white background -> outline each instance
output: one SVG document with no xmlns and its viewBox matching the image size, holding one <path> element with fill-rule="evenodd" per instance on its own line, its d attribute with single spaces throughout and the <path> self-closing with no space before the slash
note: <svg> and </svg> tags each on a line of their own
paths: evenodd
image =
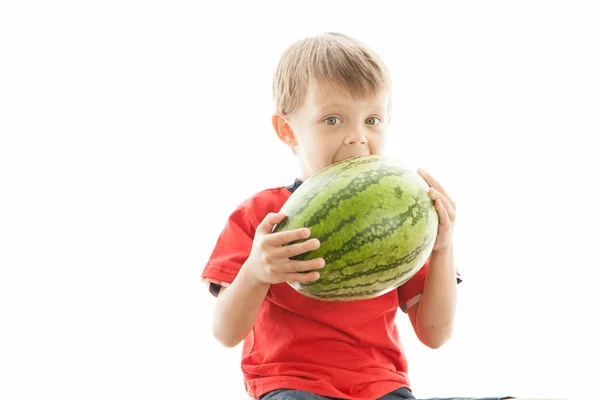
<svg viewBox="0 0 600 400">
<path fill-rule="evenodd" d="M 383 57 L 394 79 L 393 119 L 388 132 L 388 154 L 427 170 L 443 184 L 459 206 L 455 230 L 456 264 L 463 275 L 453 339 L 437 351 L 418 343 L 405 314 L 399 312 L 397 319 L 408 356 L 414 392 L 421 397 L 511 394 L 523 397 L 590 399 L 598 392 L 598 245 L 600 221 L 598 142 L 600 131 L 600 14 L 593 2 L 564 1 L 346 2 L 222 2 L 209 5 L 194 1 L 4 2 L 0 6 L 0 393 L 1 399 L 246 399 L 239 364 L 241 348 L 223 349 L 210 334 L 214 299 L 200 282 L 200 273 L 230 212 L 245 198 L 265 188 L 290 184 L 298 172 L 291 152 L 276 140 L 271 124 L 271 78 L 280 55 L 291 42 L 328 31 L 344 32 L 366 43 Z"/>
</svg>

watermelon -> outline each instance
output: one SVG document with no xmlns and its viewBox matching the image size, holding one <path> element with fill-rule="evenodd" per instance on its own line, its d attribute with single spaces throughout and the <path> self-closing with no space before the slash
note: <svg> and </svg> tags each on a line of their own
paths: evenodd
<svg viewBox="0 0 600 400">
<path fill-rule="evenodd" d="M 288 199 L 281 210 L 286 216 L 282 222 L 274 227 L 273 233 L 307 227 L 311 230 L 311 238 L 318 238 L 321 244 L 319 248 L 291 258 L 297 260 L 307 260 L 322 257 L 327 265 L 319 270 L 320 276 L 318 280 L 303 283 L 286 282 L 300 293 L 311 298 L 327 301 L 349 301 L 369 299 L 382 295 L 402 285 L 418 272 L 430 256 L 437 235 L 438 217 L 433 200 L 428 196 L 429 185 L 418 173 L 382 156 L 371 155 L 346 159 L 326 167 L 306 180 Z"/>
</svg>

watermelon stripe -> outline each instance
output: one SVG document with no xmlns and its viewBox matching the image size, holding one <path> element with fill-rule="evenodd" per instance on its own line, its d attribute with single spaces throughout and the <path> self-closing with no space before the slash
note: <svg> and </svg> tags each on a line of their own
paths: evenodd
<svg viewBox="0 0 600 400">
<path fill-rule="evenodd" d="M 367 278 L 371 275 L 377 275 L 395 268 L 400 269 L 403 264 L 414 261 L 430 243 L 431 239 L 419 247 L 396 262 L 389 264 L 377 265 L 365 272 L 358 270 L 353 273 L 329 280 L 325 279 L 320 279 L 319 281 L 306 283 L 303 285 L 317 285 L 321 284 L 324 286 L 337 285 L 354 278 L 365 278 L 363 283 L 359 283 L 355 285 L 344 285 L 344 289 L 349 289 L 354 287 L 367 286 L 371 285 L 373 281 L 369 281 Z M 399 271 L 398 274 L 394 274 L 391 280 L 401 277 L 410 271 Z M 324 288 L 320 290 L 325 292 L 338 290 L 340 288 L 331 286 L 331 289 Z M 363 261 L 348 265 L 351 266 L 360 265 Z M 376 281 L 381 282 L 378 278 Z"/>
<path fill-rule="evenodd" d="M 361 195 L 361 192 L 371 189 L 383 178 L 387 177 L 386 170 L 377 170 L 373 171 L 369 171 L 366 177 L 361 177 L 351 180 L 340 192 L 334 193 L 326 204 L 326 205 L 310 216 L 312 217 L 305 222 L 308 226 L 316 225 L 320 220 L 325 220 L 332 209 L 338 209 L 340 201 L 353 199 Z"/>
<path fill-rule="evenodd" d="M 352 159 L 355 162 L 346 164 L 340 163 L 332 165 L 324 169 L 301 185 L 297 190 L 303 192 L 309 182 L 311 183 L 317 181 L 317 183 L 311 187 L 310 194 L 303 197 L 296 207 L 289 210 L 290 214 L 301 215 L 310 205 L 311 201 L 320 194 L 327 191 L 327 190 L 334 181 L 343 178 L 350 178 L 353 176 L 352 171 L 361 165 L 366 164 L 372 164 L 373 160 L 367 159 L 363 160 L 360 157 Z M 385 170 L 388 169 L 385 167 L 379 167 Z M 365 178 L 356 178 L 359 180 L 363 180 Z"/>
<path fill-rule="evenodd" d="M 329 263 L 335 262 L 346 253 L 355 249 L 360 248 L 369 242 L 371 242 L 378 239 L 381 240 L 392 235 L 402 228 L 405 221 L 410 220 L 414 221 L 414 219 L 410 217 L 415 206 L 413 206 L 405 213 L 396 217 L 383 219 L 382 224 L 375 224 L 362 231 L 358 232 L 349 240 L 345 242 L 342 248 L 328 252 L 322 257 Z M 372 232 L 378 228 L 381 228 L 381 233 L 379 234 Z"/>
</svg>

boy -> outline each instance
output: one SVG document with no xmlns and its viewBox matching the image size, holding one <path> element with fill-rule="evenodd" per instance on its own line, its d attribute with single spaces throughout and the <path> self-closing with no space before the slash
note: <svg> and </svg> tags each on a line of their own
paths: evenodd
<svg viewBox="0 0 600 400">
<path fill-rule="evenodd" d="M 419 273 L 398 289 L 373 299 L 351 302 L 325 303 L 300 295 L 286 281 L 304 282 L 319 279 L 318 269 L 327 268 L 324 260 L 293 261 L 288 258 L 319 247 L 318 239 L 283 247 L 287 243 L 311 236 L 307 228 L 287 232 L 271 233 L 274 226 L 285 217 L 278 211 L 296 188 L 311 176 L 328 165 L 350 157 L 382 153 L 386 129 L 391 120 L 391 79 L 385 66 L 378 56 L 358 41 L 339 33 L 327 33 L 294 43 L 283 54 L 275 74 L 273 88 L 277 110 L 272 118 L 272 124 L 280 140 L 292 149 L 300 165 L 301 175 L 292 185 L 265 190 L 247 199 L 231 215 L 202 274 L 216 300 L 212 333 L 223 346 L 233 347 L 243 340 L 242 366 L 247 393 L 254 398 L 265 400 L 341 398 L 346 399 L 412 399 L 407 372 L 407 363 L 395 322 L 398 307 L 408 314 L 419 340 L 431 348 L 438 348 L 451 337 L 456 301 L 456 286 L 460 279 L 453 264 L 452 235 L 456 206 L 438 182 L 422 171 L 418 170 L 431 187 L 430 193 L 440 217 L 439 231 L 431 256 Z"/>
</svg>

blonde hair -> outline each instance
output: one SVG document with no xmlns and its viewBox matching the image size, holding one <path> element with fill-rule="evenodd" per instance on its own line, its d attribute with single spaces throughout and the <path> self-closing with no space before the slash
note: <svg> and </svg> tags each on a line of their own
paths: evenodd
<svg viewBox="0 0 600 400">
<path fill-rule="evenodd" d="M 382 91 L 389 93 L 388 113 L 391 109 L 391 77 L 387 68 L 380 57 L 366 45 L 344 34 L 335 32 L 328 32 L 315 36 L 309 37 L 294 43 L 285 50 L 280 59 L 273 78 L 273 98 L 277 112 L 290 114 L 303 105 L 310 84 L 328 84 L 340 90 L 346 90 L 355 99 L 362 99 L 374 96 Z"/>
</svg>

